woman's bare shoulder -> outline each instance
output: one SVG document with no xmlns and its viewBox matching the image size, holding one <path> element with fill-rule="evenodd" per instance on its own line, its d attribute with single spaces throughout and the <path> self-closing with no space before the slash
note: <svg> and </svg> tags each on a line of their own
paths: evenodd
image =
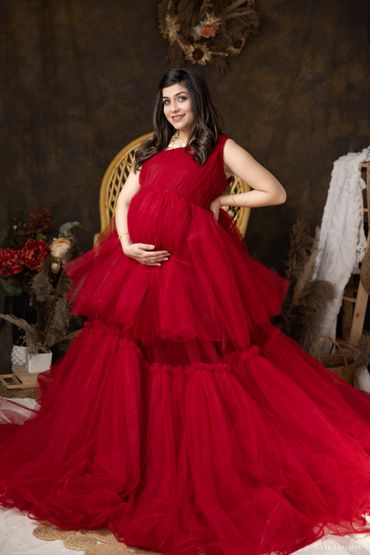
<svg viewBox="0 0 370 555">
<path fill-rule="evenodd" d="M 240 157 L 251 156 L 249 152 L 243 147 L 234 139 L 228 135 L 225 134 L 223 144 L 223 156 L 225 173 L 228 178 L 235 173 L 230 169 L 235 163 L 235 159 L 240 159 Z"/>
</svg>

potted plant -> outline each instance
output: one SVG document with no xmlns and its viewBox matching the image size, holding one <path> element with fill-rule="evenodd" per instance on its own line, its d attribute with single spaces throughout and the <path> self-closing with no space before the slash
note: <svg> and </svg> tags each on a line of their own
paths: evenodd
<svg viewBox="0 0 370 555">
<path fill-rule="evenodd" d="M 32 264 L 34 271 L 27 282 L 27 292 L 29 296 L 29 305 L 33 312 L 34 317 L 31 321 L 13 314 L 0 314 L 0 318 L 16 326 L 22 331 L 22 337 L 26 354 L 26 364 L 28 372 L 33 373 L 42 372 L 50 368 L 52 356 L 51 348 L 56 344 L 74 335 L 69 333 L 70 317 L 69 306 L 64 296 L 69 286 L 68 279 L 63 269 L 63 264 L 76 254 L 76 241 L 72 231 L 80 223 L 76 222 L 68 222 L 60 227 L 58 237 L 51 240 L 50 244 L 44 241 L 47 247 L 40 247 L 38 252 L 35 251 L 35 244 L 28 239 L 21 249 L 18 249 L 18 260 L 17 264 L 25 266 L 29 269 Z M 16 287 L 17 283 L 15 277 L 19 273 L 12 276 L 12 287 Z M 17 256 L 13 254 L 13 260 Z M 16 263 L 12 263 L 14 268 Z"/>
</svg>

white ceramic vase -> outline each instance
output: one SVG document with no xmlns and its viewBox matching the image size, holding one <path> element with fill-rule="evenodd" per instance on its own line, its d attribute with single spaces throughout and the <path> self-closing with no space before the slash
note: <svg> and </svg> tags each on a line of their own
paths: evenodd
<svg viewBox="0 0 370 555">
<path fill-rule="evenodd" d="M 11 362 L 12 366 L 20 366 L 24 365 L 24 367 L 27 363 L 28 353 L 28 347 L 24 346 L 13 345 L 11 353 Z"/>
<path fill-rule="evenodd" d="M 354 376 L 354 386 L 358 389 L 367 393 L 370 394 L 370 374 L 367 368 L 368 367 L 360 367 L 356 372 Z"/>
<path fill-rule="evenodd" d="M 45 353 L 28 354 L 26 367 L 29 373 L 38 373 L 43 372 L 47 370 L 51 367 L 52 357 L 52 353 L 53 352 L 49 351 Z"/>
</svg>

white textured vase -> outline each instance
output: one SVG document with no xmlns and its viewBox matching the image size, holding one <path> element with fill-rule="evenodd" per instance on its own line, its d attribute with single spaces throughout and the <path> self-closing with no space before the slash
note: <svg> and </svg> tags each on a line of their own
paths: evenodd
<svg viewBox="0 0 370 555">
<path fill-rule="evenodd" d="M 13 345 L 11 353 L 11 362 L 12 366 L 18 366 L 25 365 L 27 364 L 28 352 L 28 347 L 24 346 Z"/>
<path fill-rule="evenodd" d="M 52 351 L 48 351 L 50 352 L 33 354 L 28 354 L 27 361 L 27 369 L 29 373 L 38 373 L 43 372 L 47 370 L 51 367 L 52 357 Z"/>
<path fill-rule="evenodd" d="M 370 394 L 370 374 L 367 368 L 368 367 L 360 367 L 356 372 L 354 376 L 354 387 L 369 394 Z"/>
</svg>

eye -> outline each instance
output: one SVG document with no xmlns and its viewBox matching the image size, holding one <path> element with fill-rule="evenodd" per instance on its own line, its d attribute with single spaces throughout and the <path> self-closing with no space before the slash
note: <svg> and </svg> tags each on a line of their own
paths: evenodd
<svg viewBox="0 0 370 555">
<path fill-rule="evenodd" d="M 167 102 L 168 104 L 168 99 L 164 99 L 166 100 L 163 100 L 163 101 L 164 106 Z"/>
<path fill-rule="evenodd" d="M 180 96 L 178 97 L 181 102 L 187 100 L 187 97 L 185 96 Z"/>
</svg>

